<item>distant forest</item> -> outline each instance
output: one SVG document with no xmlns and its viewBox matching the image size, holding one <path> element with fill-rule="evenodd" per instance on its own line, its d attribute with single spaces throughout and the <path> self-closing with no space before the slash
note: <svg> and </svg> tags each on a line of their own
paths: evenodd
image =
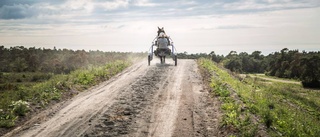
<svg viewBox="0 0 320 137">
<path fill-rule="evenodd" d="M 235 51 L 231 51 L 227 56 L 218 55 L 213 51 L 209 54 L 201 53 L 203 54 L 192 54 L 182 53 L 178 54 L 178 58 L 189 58 L 194 59 L 202 57 L 209 58 L 213 61 L 218 63 L 222 65 L 233 72 L 240 73 L 265 73 L 266 75 L 279 77 L 280 78 L 289 78 L 294 79 L 301 80 L 304 87 L 315 88 L 320 88 L 320 51 L 314 52 L 306 52 L 304 51 L 300 52 L 297 50 L 291 50 L 284 48 L 279 52 L 275 52 L 270 54 L 266 56 L 260 53 L 262 51 L 255 51 L 250 54 L 244 52 L 238 53 Z"/>
<path fill-rule="evenodd" d="M 107 63 L 116 59 L 124 59 L 122 60 L 128 59 L 128 55 L 129 57 L 131 53 L 117 52 L 90 51 L 81 50 L 59 49 L 53 48 L 55 49 L 37 48 L 33 47 L 27 48 L 23 46 L 19 46 L 7 48 L 3 47 L 5 46 L 0 46 L 0 73 L 3 72 L 47 72 L 57 74 L 67 74 L 77 69 L 81 68 L 85 68 L 91 66 L 96 66 L 103 65 Z"/>
</svg>

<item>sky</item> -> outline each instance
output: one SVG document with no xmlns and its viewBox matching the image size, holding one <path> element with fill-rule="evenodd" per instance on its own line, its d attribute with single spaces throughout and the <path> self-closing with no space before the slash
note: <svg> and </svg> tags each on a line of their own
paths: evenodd
<svg viewBox="0 0 320 137">
<path fill-rule="evenodd" d="M 187 0 L 0 0 L 0 44 L 6 47 L 17 46 L 48 48 L 83 50 L 117 51 L 130 52 L 145 52 L 149 50 L 153 40 L 157 34 L 157 27 L 164 27 L 167 34 L 171 37 L 178 52 L 197 53 L 209 53 L 213 51 L 217 54 L 227 54 L 231 51 L 244 52 L 262 51 L 263 54 L 268 54 L 280 50 L 284 48 L 311 51 L 320 51 L 320 0 L 199 0 L 195 1 Z"/>
</svg>

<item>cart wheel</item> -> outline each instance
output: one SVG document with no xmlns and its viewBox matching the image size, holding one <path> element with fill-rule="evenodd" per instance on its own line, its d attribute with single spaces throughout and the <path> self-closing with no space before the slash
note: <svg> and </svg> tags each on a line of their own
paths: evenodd
<svg viewBox="0 0 320 137">
<path fill-rule="evenodd" d="M 150 55 L 148 55 L 148 66 L 150 66 L 150 63 L 151 59 Z"/>
<path fill-rule="evenodd" d="M 177 58 L 176 54 L 174 58 L 175 64 L 176 67 L 177 65 Z"/>
</svg>

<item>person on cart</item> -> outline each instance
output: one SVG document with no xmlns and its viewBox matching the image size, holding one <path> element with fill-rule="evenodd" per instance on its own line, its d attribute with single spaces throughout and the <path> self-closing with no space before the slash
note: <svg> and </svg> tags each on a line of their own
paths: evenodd
<svg viewBox="0 0 320 137">
<path fill-rule="evenodd" d="M 155 50 L 155 54 L 157 57 L 159 53 L 163 51 L 166 55 L 170 55 L 171 51 L 168 47 L 170 44 L 168 38 L 169 40 L 168 36 L 165 35 L 165 33 L 161 32 L 158 37 L 157 41 L 156 42 L 157 49 Z"/>
</svg>

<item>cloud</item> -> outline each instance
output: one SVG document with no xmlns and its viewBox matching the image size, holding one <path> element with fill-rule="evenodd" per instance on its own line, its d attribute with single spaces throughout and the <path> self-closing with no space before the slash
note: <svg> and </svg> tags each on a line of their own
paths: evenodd
<svg viewBox="0 0 320 137">
<path fill-rule="evenodd" d="M 256 28 L 261 28 L 259 27 L 247 25 L 226 25 L 224 26 L 219 26 L 215 28 L 218 29 L 241 29 Z"/>
<path fill-rule="evenodd" d="M 132 2 L 134 6 L 143 7 L 152 7 L 159 6 L 161 5 L 157 3 L 153 3 L 148 0 L 135 0 Z"/>
<path fill-rule="evenodd" d="M 171 18 L 208 15 L 226 15 L 235 14 L 252 13 L 269 11 L 293 9 L 319 7 L 320 5 L 320 0 L 217 0 L 213 1 L 205 0 L 194 1 L 182 0 L 164 0 L 160 1 L 150 0 L 113 0 L 109 1 L 99 0 L 67 0 L 69 1 L 61 0 L 29 0 L 25 1 L 17 0 L 1 0 L 0 5 L 0 19 L 22 19 L 43 16 L 49 16 L 56 15 L 67 16 L 72 19 L 77 19 L 81 16 L 88 18 L 92 17 L 101 18 L 106 18 L 112 20 L 117 18 L 128 18 L 128 20 L 135 18 L 153 18 L 157 17 L 166 18 Z"/>
<path fill-rule="evenodd" d="M 31 7 L 27 5 L 17 4 L 19 5 L 15 5 L 9 6 L 5 5 L 0 8 L 0 19 L 21 19 L 31 17 L 36 14 L 37 14 L 37 13 L 33 11 Z"/>
<path fill-rule="evenodd" d="M 316 0 L 245 0 L 243 1 L 238 1 L 230 3 L 222 3 L 222 6 L 224 10 L 228 10 L 242 12 L 261 12 L 266 11 L 285 10 L 290 9 L 309 8 L 318 7 L 320 6 L 320 2 Z"/>
<path fill-rule="evenodd" d="M 0 7 L 4 6 L 5 5 L 10 6 L 19 4 L 26 5 L 32 5 L 40 3 L 49 3 L 51 5 L 59 5 L 57 4 L 65 3 L 65 0 L 1 0 L 0 3 Z"/>
<path fill-rule="evenodd" d="M 96 8 L 97 7 L 101 6 L 107 10 L 112 10 L 116 9 L 123 8 L 127 7 L 129 5 L 129 1 L 127 0 L 115 0 L 113 1 L 108 1 L 99 3 L 95 3 Z"/>
<path fill-rule="evenodd" d="M 211 26 L 206 26 L 196 27 L 192 29 L 195 30 L 218 30 L 216 29 L 226 30 L 231 29 L 229 30 L 240 29 L 245 29 L 258 28 L 262 28 L 264 27 L 260 27 L 252 25 L 219 25 L 215 27 Z"/>
<path fill-rule="evenodd" d="M 122 0 L 104 1 L 82 0 L 71 0 L 60 2 L 53 3 L 48 0 L 40 1 L 41 0 L 19 1 L 15 0 L 9 1 L 5 0 L 4 2 L 0 2 L 0 19 L 22 19 L 35 17 L 40 16 L 45 16 L 60 15 L 72 17 L 85 15 L 90 16 L 95 16 L 95 14 L 99 15 L 101 13 L 106 13 L 110 11 L 128 7 L 129 3 L 129 0 Z"/>
</svg>

